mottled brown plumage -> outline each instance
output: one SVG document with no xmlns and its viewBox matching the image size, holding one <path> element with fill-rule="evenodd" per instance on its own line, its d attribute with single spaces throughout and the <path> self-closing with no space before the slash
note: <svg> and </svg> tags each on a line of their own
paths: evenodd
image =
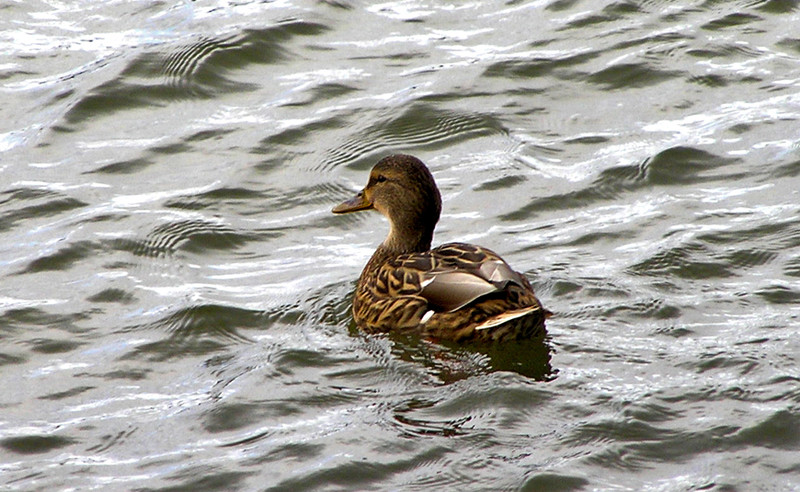
<svg viewBox="0 0 800 492">
<path fill-rule="evenodd" d="M 544 335 L 544 320 L 551 313 L 542 307 L 529 282 L 523 275 L 513 270 L 495 253 L 479 246 L 461 243 L 449 243 L 430 250 L 434 229 L 441 213 L 441 197 L 431 173 L 419 159 L 407 155 L 392 155 L 379 161 L 372 170 L 366 187 L 353 198 L 333 208 L 333 213 L 347 213 L 374 208 L 388 218 L 391 226 L 389 234 L 372 256 L 359 277 L 353 304 L 353 315 L 358 327 L 367 332 L 414 332 L 433 338 L 459 341 L 493 341 L 530 338 Z"/>
</svg>

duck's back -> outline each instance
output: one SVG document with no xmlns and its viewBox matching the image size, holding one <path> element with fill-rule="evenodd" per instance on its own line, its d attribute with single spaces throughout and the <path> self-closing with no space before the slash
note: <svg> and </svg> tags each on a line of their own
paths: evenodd
<svg viewBox="0 0 800 492">
<path fill-rule="evenodd" d="M 461 243 L 449 243 L 428 251 L 397 256 L 365 270 L 356 291 L 353 310 L 356 323 L 363 329 L 371 332 L 398 331 L 415 331 L 425 336 L 451 340 L 491 340 L 532 338 L 544 334 L 544 321 L 549 312 L 543 309 L 530 284 L 524 275 L 514 271 L 495 252 L 479 246 Z"/>
</svg>

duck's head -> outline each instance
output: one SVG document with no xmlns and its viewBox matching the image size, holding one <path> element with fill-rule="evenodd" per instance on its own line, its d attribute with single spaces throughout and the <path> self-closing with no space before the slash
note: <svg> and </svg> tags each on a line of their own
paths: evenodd
<svg viewBox="0 0 800 492">
<path fill-rule="evenodd" d="M 413 156 L 398 154 L 383 158 L 373 167 L 366 186 L 354 197 L 334 207 L 332 212 L 339 214 L 371 209 L 375 209 L 388 218 L 391 224 L 391 230 L 384 245 L 398 252 L 427 251 L 430 247 L 433 231 L 441 213 L 441 197 L 432 175 L 423 162 Z"/>
</svg>

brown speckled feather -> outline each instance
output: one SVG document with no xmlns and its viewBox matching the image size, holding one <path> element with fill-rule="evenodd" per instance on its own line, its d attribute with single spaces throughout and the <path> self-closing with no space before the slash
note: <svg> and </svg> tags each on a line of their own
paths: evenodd
<svg viewBox="0 0 800 492">
<path fill-rule="evenodd" d="M 456 340 L 490 340 L 531 338 L 544 333 L 544 320 L 549 313 L 542 308 L 526 278 L 510 269 L 500 257 L 490 250 L 469 244 L 452 243 L 444 245 L 427 252 L 401 255 L 382 264 L 372 271 L 365 271 L 359 282 L 354 299 L 353 311 L 356 324 L 367 332 L 383 332 L 392 330 L 413 331 L 434 338 Z M 464 300 L 464 305 L 452 311 L 425 296 L 424 281 L 440 275 L 446 275 L 454 271 L 472 275 L 492 289 L 473 298 Z M 499 262 L 515 275 L 511 281 L 499 282 L 500 288 L 478 277 L 479 267 L 487 262 Z M 475 330 L 483 323 L 507 312 L 524 310 L 523 316 L 503 325 L 483 330 Z M 424 322 L 423 318 L 429 311 L 433 311 Z"/>
<path fill-rule="evenodd" d="M 373 208 L 388 216 L 392 226 L 389 236 L 379 247 L 363 270 L 358 282 L 353 304 L 353 313 L 356 324 L 366 332 L 415 332 L 427 337 L 460 341 L 495 341 L 536 337 L 544 334 L 544 321 L 550 313 L 542 307 L 526 277 L 515 271 L 495 253 L 479 246 L 461 243 L 448 243 L 431 250 L 430 242 L 440 211 L 440 197 L 432 177 L 423 163 L 412 156 L 397 155 L 383 159 L 373 168 L 367 187 L 354 198 L 334 208 L 336 214 Z"/>
</svg>

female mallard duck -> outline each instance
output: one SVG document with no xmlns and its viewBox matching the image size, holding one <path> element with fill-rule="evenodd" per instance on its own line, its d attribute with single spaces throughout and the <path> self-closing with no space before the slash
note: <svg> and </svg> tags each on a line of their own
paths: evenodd
<svg viewBox="0 0 800 492">
<path fill-rule="evenodd" d="M 452 242 L 430 250 L 433 233 L 441 211 L 441 196 L 430 171 L 419 159 L 408 155 L 393 155 L 380 160 L 372 169 L 366 187 L 354 197 L 333 208 L 332 212 L 337 214 L 373 209 L 388 217 L 391 231 L 369 260 L 359 278 L 353 302 L 353 316 L 358 327 L 368 332 L 415 332 L 427 337 L 459 341 L 492 341 L 530 338 L 544 334 L 544 320 L 551 313 L 543 308 L 527 279 L 513 269 L 494 252 L 476 245 Z"/>
</svg>

